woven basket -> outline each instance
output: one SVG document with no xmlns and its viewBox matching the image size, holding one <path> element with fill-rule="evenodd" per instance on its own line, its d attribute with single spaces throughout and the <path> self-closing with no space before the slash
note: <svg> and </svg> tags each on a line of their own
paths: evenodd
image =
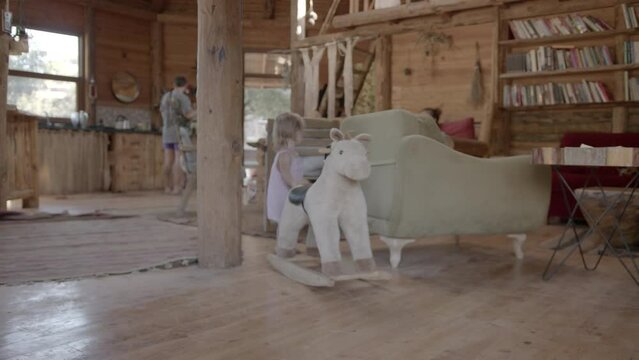
<svg viewBox="0 0 639 360">
<path fill-rule="evenodd" d="M 582 192 L 584 192 L 580 206 L 582 212 L 587 212 L 595 220 L 599 218 L 605 210 L 610 202 L 615 201 L 623 189 L 621 188 L 604 188 L 606 199 L 604 199 L 604 195 L 599 188 L 581 188 L 575 190 L 575 196 L 580 197 Z M 620 226 L 612 240 L 612 245 L 616 247 L 624 246 L 621 237 L 620 232 L 623 234 L 628 245 L 639 245 L 639 191 L 636 191 L 633 198 L 620 222 Z M 608 236 L 615 226 L 615 219 L 621 212 L 626 202 L 630 196 L 630 191 L 626 191 L 621 200 L 617 202 L 614 208 L 608 212 L 600 222 L 599 227 L 601 231 L 604 235 Z M 593 225 L 591 220 L 587 219 L 589 226 Z M 598 233 L 594 233 L 593 236 L 598 236 Z M 605 240 L 600 239 L 601 243 Z"/>
</svg>

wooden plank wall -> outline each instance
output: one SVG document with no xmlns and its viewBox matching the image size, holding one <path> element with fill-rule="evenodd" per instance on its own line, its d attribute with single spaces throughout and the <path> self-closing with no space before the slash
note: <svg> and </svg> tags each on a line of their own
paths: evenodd
<svg viewBox="0 0 639 360">
<path fill-rule="evenodd" d="M 84 7 L 80 5 L 65 1 L 55 0 L 50 0 L 46 1 L 13 1 L 9 3 L 14 16 L 14 24 L 19 20 L 20 16 L 19 4 L 23 10 L 22 18 L 26 27 L 77 35 L 82 35 L 84 27 Z"/>
<path fill-rule="evenodd" d="M 107 162 L 108 134 L 93 131 L 51 130 L 41 129 L 38 132 L 38 152 L 40 193 L 46 195 L 57 195 L 77 193 L 98 192 L 108 189 L 109 177 Z"/>
<path fill-rule="evenodd" d="M 166 23 L 163 26 L 163 41 L 164 41 L 162 61 L 163 71 L 163 87 L 166 89 L 171 89 L 174 78 L 178 75 L 186 76 L 191 85 L 196 83 L 197 51 L 197 27 L 193 25 Z"/>
<path fill-rule="evenodd" d="M 493 24 L 476 25 L 464 26 L 443 30 L 434 30 L 452 37 L 452 46 L 441 45 L 438 54 L 434 57 L 425 55 L 425 45 L 421 39 L 422 33 L 413 32 L 393 36 L 391 69 L 392 83 L 392 107 L 418 111 L 426 107 L 442 107 L 442 122 L 458 120 L 473 116 L 477 125 L 488 116 L 492 97 L 490 85 L 492 73 L 492 44 Z M 479 45 L 484 87 L 484 105 L 476 108 L 468 102 L 474 70 L 476 41 Z"/>
<path fill-rule="evenodd" d="M 140 19 L 102 11 L 95 11 L 95 56 L 96 80 L 98 88 L 98 96 L 97 105 L 124 107 L 149 108 L 151 103 L 151 22 Z M 138 81 L 140 88 L 140 97 L 131 104 L 123 104 L 116 99 L 111 90 L 111 80 L 115 73 L 125 71 L 131 73 Z"/>
<path fill-rule="evenodd" d="M 511 154 L 529 154 L 533 148 L 544 146 L 558 146 L 564 133 L 569 132 L 599 132 L 610 133 L 612 129 L 611 127 L 612 113 L 609 111 L 589 111 L 575 112 L 572 111 L 568 112 L 539 112 L 521 113 L 513 114 L 511 121 Z"/>
</svg>

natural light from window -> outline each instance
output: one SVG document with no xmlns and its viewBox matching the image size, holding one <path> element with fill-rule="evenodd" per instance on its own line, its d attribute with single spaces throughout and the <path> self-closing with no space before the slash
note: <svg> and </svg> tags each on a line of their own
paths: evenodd
<svg viewBox="0 0 639 360">
<path fill-rule="evenodd" d="M 80 59 L 79 37 L 70 35 L 27 29 L 29 36 L 29 52 L 18 56 L 11 56 L 9 62 L 8 103 L 16 105 L 19 110 L 37 115 L 64 118 L 68 118 L 72 112 L 77 111 L 78 105 L 78 87 L 80 79 Z"/>
</svg>

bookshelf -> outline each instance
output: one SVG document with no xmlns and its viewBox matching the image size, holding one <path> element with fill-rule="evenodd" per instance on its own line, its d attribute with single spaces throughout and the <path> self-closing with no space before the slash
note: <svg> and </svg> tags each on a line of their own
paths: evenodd
<svg viewBox="0 0 639 360">
<path fill-rule="evenodd" d="M 639 99 L 639 8 L 639 1 L 583 1 L 583 6 L 563 7 L 559 6 L 554 10 L 540 6 L 541 11 L 501 12 L 498 18 L 496 57 L 495 101 L 497 106 L 496 112 L 503 125 L 501 126 L 503 151 L 508 152 L 511 116 L 516 113 L 529 112 L 575 111 L 592 110 L 611 112 L 612 132 L 626 132 L 629 108 L 639 107 L 639 101 L 630 101 L 629 83 L 634 85 L 633 94 Z M 626 42 L 636 43 L 637 49 L 633 49 Z M 634 8 L 631 15 L 628 8 Z M 521 101 L 523 96 L 528 101 Z"/>
</svg>

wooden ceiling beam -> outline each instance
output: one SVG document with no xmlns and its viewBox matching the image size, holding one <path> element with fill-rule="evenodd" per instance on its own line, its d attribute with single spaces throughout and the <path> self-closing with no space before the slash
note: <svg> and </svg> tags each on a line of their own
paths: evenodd
<svg viewBox="0 0 639 360">
<path fill-rule="evenodd" d="M 354 13 L 335 16 L 332 23 L 334 28 L 346 28 L 386 22 L 396 21 L 409 18 L 440 14 L 477 8 L 493 6 L 522 1 L 523 0 L 462 0 L 457 2 L 444 5 L 437 5 L 435 1 L 425 1 L 406 4 L 388 8 L 365 11 Z"/>
<path fill-rule="evenodd" d="M 150 3 L 139 0 L 133 0 L 127 1 L 126 6 L 124 3 L 116 2 L 109 0 L 61 0 L 63 1 L 80 5 L 92 7 L 96 9 L 110 12 L 126 16 L 147 20 L 155 20 L 158 13 L 149 6 Z"/>
<path fill-rule="evenodd" d="M 321 35 L 310 37 L 300 40 L 292 40 L 292 48 L 302 48 L 317 45 L 323 45 L 333 41 L 354 37 L 376 37 L 382 35 L 387 35 L 403 33 L 428 29 L 443 29 L 458 26 L 474 25 L 487 23 L 495 21 L 495 11 L 491 6 L 481 8 L 451 13 L 450 15 L 442 16 L 437 15 L 406 19 L 395 22 L 389 22 L 381 24 L 374 24 L 362 26 L 349 30 Z"/>
</svg>

